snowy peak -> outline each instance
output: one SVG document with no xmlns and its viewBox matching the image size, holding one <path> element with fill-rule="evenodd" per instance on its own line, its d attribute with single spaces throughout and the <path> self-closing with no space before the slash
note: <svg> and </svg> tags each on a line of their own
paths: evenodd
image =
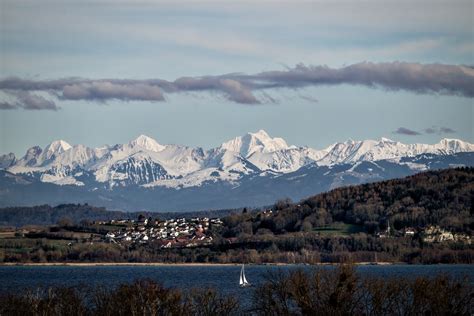
<svg viewBox="0 0 474 316">
<path fill-rule="evenodd" d="M 439 149 L 439 153 L 446 154 L 452 154 L 458 152 L 474 151 L 474 145 L 466 142 L 464 142 L 458 139 L 452 139 L 444 138 L 446 139 L 442 139 L 439 143 L 434 145 L 434 146 L 438 151 Z"/>
<path fill-rule="evenodd" d="M 394 141 L 388 138 L 382 137 L 381 136 L 380 142 L 383 143 L 396 143 L 396 141 Z"/>
<path fill-rule="evenodd" d="M 261 129 L 256 132 L 252 133 L 253 132 L 248 132 L 247 135 L 252 135 L 259 138 L 267 139 L 271 139 L 271 138 L 267 132 L 265 130 Z"/>
<path fill-rule="evenodd" d="M 145 135 L 140 135 L 135 139 L 129 142 L 129 146 L 133 148 L 139 147 L 143 149 L 155 152 L 159 152 L 165 149 L 166 147 L 160 144 L 155 140 L 152 138 Z"/>
<path fill-rule="evenodd" d="M 250 162 L 252 166 L 257 167 L 260 171 L 291 172 L 299 168 L 311 159 L 306 157 L 307 149 L 290 146 L 281 138 L 272 138 L 268 133 L 263 130 L 241 136 L 224 143 L 217 149 L 216 153 L 221 153 L 219 166 L 225 169 L 234 170 L 247 174 L 253 170 L 248 168 L 246 162 Z"/>
<path fill-rule="evenodd" d="M 50 153 L 54 153 L 58 154 L 64 152 L 68 150 L 73 147 L 70 144 L 63 140 L 56 140 L 51 143 L 45 148 L 45 152 Z"/>
<path fill-rule="evenodd" d="M 33 166 L 37 164 L 39 156 L 40 156 L 43 151 L 42 151 L 41 147 L 37 146 L 32 146 L 34 147 L 29 148 L 26 153 L 24 157 L 18 161 L 18 164 L 24 166 Z"/>
<path fill-rule="evenodd" d="M 337 143 L 330 147 L 326 156 L 324 156 L 317 164 L 324 165 L 328 165 L 342 163 L 352 163 L 362 161 L 374 161 L 388 159 L 393 159 L 403 157 L 410 157 L 421 154 L 428 153 L 443 155 L 447 155 L 462 152 L 470 152 L 474 151 L 474 145 L 457 139 L 443 139 L 438 143 L 433 145 L 423 144 L 405 144 L 391 140 L 387 138 L 381 138 L 379 141 L 373 140 L 355 141 L 351 140 L 341 143 Z"/>
<path fill-rule="evenodd" d="M 258 152 L 261 153 L 267 153 L 274 152 L 280 150 L 284 150 L 289 148 L 285 140 L 281 138 L 273 138 L 268 135 L 268 133 L 263 130 L 260 130 L 254 133 L 248 133 L 243 136 L 237 137 L 229 141 L 222 144 L 221 147 L 223 150 L 227 150 L 235 153 L 239 153 L 243 157 L 248 157 L 254 153 Z"/>
<path fill-rule="evenodd" d="M 39 161 L 44 162 L 46 162 L 54 158 L 72 148 L 72 146 L 66 142 L 62 140 L 56 140 L 46 146 L 40 157 Z"/>
</svg>

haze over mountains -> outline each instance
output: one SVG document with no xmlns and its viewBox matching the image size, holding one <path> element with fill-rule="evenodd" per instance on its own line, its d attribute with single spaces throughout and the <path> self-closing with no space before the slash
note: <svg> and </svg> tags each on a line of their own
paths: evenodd
<svg viewBox="0 0 474 316">
<path fill-rule="evenodd" d="M 324 149 L 318 149 L 288 145 L 284 139 L 270 137 L 263 129 L 230 140 L 215 148 L 207 150 L 177 145 L 164 145 L 150 137 L 142 135 L 125 144 L 92 148 L 81 145 L 72 146 L 63 140 L 54 141 L 43 149 L 38 146 L 31 147 L 22 158 L 17 158 L 12 154 L 0 156 L 0 166 L 3 170 L 0 185 L 1 206 L 72 202 L 88 202 L 113 208 L 129 210 L 187 210 L 264 205 L 284 197 L 297 199 L 342 185 L 355 184 L 403 176 L 426 170 L 474 164 L 474 145 L 457 139 L 442 139 L 438 144 L 405 144 L 385 138 L 379 140 L 349 141 L 334 144 Z"/>
</svg>

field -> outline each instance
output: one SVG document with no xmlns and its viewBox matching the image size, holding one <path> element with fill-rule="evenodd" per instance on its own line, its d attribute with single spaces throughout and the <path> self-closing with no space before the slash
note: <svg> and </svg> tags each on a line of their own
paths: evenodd
<svg viewBox="0 0 474 316">
<path fill-rule="evenodd" d="M 320 235 L 327 236 L 347 236 L 351 234 L 362 232 L 364 231 L 364 230 L 363 226 L 359 225 L 340 223 L 334 223 L 336 224 L 325 226 L 320 226 L 313 229 L 313 231 L 319 233 Z"/>
</svg>

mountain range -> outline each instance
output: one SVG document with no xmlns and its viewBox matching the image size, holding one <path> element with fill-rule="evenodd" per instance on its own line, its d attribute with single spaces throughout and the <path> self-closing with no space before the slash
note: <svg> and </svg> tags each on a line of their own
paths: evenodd
<svg viewBox="0 0 474 316">
<path fill-rule="evenodd" d="M 81 145 L 71 145 L 62 140 L 55 141 L 43 148 L 36 146 L 30 148 L 22 158 L 11 153 L 0 157 L 0 206 L 29 205 L 44 203 L 86 202 L 129 211 L 137 210 L 170 211 L 266 205 L 284 197 L 296 199 L 341 186 L 375 181 L 405 176 L 425 170 L 474 165 L 474 145 L 457 139 L 443 139 L 437 144 L 405 144 L 388 139 L 340 142 L 321 150 L 290 145 L 282 138 L 272 138 L 264 130 L 237 137 L 209 150 L 177 145 L 163 145 L 150 137 L 142 135 L 125 144 L 92 148 Z"/>
</svg>

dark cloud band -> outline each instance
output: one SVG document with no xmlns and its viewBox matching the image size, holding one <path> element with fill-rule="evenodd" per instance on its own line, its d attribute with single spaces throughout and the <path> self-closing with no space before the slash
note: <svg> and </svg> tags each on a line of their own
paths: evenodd
<svg viewBox="0 0 474 316">
<path fill-rule="evenodd" d="M 391 133 L 395 134 L 406 135 L 411 136 L 415 136 L 425 134 L 440 134 L 438 135 L 456 133 L 456 130 L 453 129 L 449 127 L 441 127 L 434 126 L 427 128 L 423 129 L 423 133 L 421 132 L 404 127 L 400 127 L 396 129 L 396 130 Z"/>
<path fill-rule="evenodd" d="M 159 87 L 144 83 L 139 83 L 121 84 L 108 81 L 99 81 L 93 82 L 76 83 L 69 85 L 63 87 L 61 97 L 65 99 L 76 100 L 97 100 L 118 99 L 122 100 L 159 101 L 163 101 L 164 99 L 161 89 Z"/>
<path fill-rule="evenodd" d="M 17 78 L 7 78 L 0 81 L 0 90 L 16 99 L 14 103 L 0 102 L 0 109 L 22 108 L 27 109 L 57 109 L 55 103 L 36 93 L 41 92 L 63 100 L 72 100 L 105 101 L 111 100 L 134 101 L 164 101 L 166 93 L 176 93 L 193 91 L 216 92 L 222 93 L 231 101 L 243 104 L 256 104 L 262 102 L 254 95 L 255 91 L 269 90 L 279 88 L 301 88 L 310 86 L 347 84 L 394 90 L 403 90 L 426 94 L 430 93 L 462 96 L 470 98 L 474 97 L 474 69 L 470 67 L 454 65 L 407 63 L 403 62 L 381 63 L 364 62 L 336 69 L 325 66 L 307 66 L 300 64 L 295 67 L 280 71 L 268 71 L 250 75 L 236 73 L 217 76 L 183 77 L 173 81 L 158 79 L 135 80 L 123 79 L 101 79 L 97 80 L 77 78 L 69 78 L 53 80 L 29 80 Z M 267 96 L 265 100 L 273 100 L 268 94 L 262 94 Z"/>
<path fill-rule="evenodd" d="M 398 129 L 392 132 L 392 133 L 396 134 L 405 135 L 413 136 L 420 135 L 422 134 L 418 132 L 404 127 L 399 127 Z"/>
<path fill-rule="evenodd" d="M 452 129 L 453 128 L 443 126 L 439 127 L 435 126 L 430 127 L 423 130 L 427 134 L 449 134 L 456 133 L 456 130 Z"/>
<path fill-rule="evenodd" d="M 54 101 L 49 100 L 40 95 L 31 93 L 27 91 L 13 91 L 8 93 L 13 97 L 14 97 L 15 101 L 6 101 L 0 102 L 0 110 L 12 110 L 22 108 L 28 110 L 56 110 L 58 109 Z"/>
</svg>

